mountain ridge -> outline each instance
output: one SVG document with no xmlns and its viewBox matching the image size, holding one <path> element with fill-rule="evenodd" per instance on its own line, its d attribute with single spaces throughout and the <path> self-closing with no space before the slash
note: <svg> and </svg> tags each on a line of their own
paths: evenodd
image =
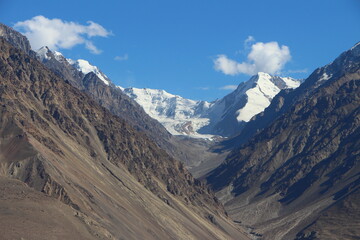
<svg viewBox="0 0 360 240">
<path fill-rule="evenodd" d="M 337 202 L 340 198 L 345 197 L 360 187 L 357 177 L 360 171 L 358 146 L 360 137 L 359 125 L 360 103 L 360 47 L 356 47 L 341 54 L 334 62 L 314 71 L 299 88 L 291 91 L 284 91 L 277 96 L 261 117 L 268 118 L 267 124 L 232 152 L 227 158 L 225 162 L 207 176 L 207 180 L 212 186 L 232 217 L 256 228 L 258 233 L 264 235 L 264 239 L 292 239 L 304 228 L 312 222 L 328 207 Z M 250 215 L 252 211 L 257 211 L 251 220 Z"/>
<path fill-rule="evenodd" d="M 99 105 L 87 95 L 60 78 L 35 59 L 10 46 L 4 39 L 0 38 L 1 96 L 1 135 L 0 148 L 9 150 L 1 153 L 1 177 L 21 180 L 34 189 L 58 200 L 67 206 L 62 205 L 77 221 L 78 226 L 83 226 L 82 233 L 90 234 L 95 239 L 123 238 L 130 239 L 144 238 L 149 239 L 169 239 L 171 235 L 179 239 L 190 237 L 195 238 L 209 238 L 220 239 L 233 238 L 234 234 L 248 238 L 227 219 L 221 207 L 201 183 L 193 178 L 183 165 L 169 156 L 155 144 L 143 133 L 138 132 L 124 121 Z M 24 230 L 14 228 L 1 231 L 7 234 L 14 234 L 19 238 L 25 234 Z M 36 200 L 29 198 L 22 201 L 25 205 Z M 27 232 L 27 237 L 33 238 L 35 232 Z M 44 237 L 50 237 L 45 231 Z"/>
<path fill-rule="evenodd" d="M 159 146 L 164 149 L 173 157 L 185 163 L 191 171 L 195 167 L 200 170 L 191 173 L 196 175 L 203 172 L 204 168 L 198 166 L 206 162 L 208 157 L 215 160 L 217 166 L 221 160 L 218 160 L 218 154 L 211 151 L 206 146 L 211 144 L 207 141 L 199 142 L 173 136 L 156 120 L 150 117 L 137 102 L 128 97 L 120 88 L 115 86 L 109 79 L 109 85 L 100 79 L 98 75 L 103 73 L 95 66 L 90 66 L 91 69 L 98 69 L 97 73 L 91 71 L 85 74 L 68 60 L 60 53 L 54 52 L 45 47 L 46 51 L 40 51 L 38 58 L 43 59 L 42 63 L 56 74 L 70 83 L 77 88 L 89 95 L 101 105 L 109 110 L 114 114 L 124 119 L 136 129 L 145 133 Z M 204 169 L 209 169 L 206 165 Z M 221 159 L 225 158 L 222 155 Z"/>
<path fill-rule="evenodd" d="M 121 88 L 127 95 L 139 103 L 149 115 L 163 124 L 171 134 L 182 135 L 187 135 L 193 137 L 213 138 L 217 135 L 224 137 L 232 136 L 239 132 L 244 125 L 251 120 L 252 117 L 261 112 L 269 105 L 272 99 L 281 89 L 290 88 L 295 88 L 300 85 L 300 81 L 289 78 L 283 78 L 260 72 L 245 82 L 239 84 L 236 90 L 221 99 L 212 102 L 200 101 L 185 99 L 180 96 L 174 95 L 162 90 L 143 88 Z"/>
<path fill-rule="evenodd" d="M 136 101 L 145 111 L 149 116 L 158 121 L 173 135 L 183 135 L 197 138 L 214 139 L 224 136 L 226 137 L 234 135 L 240 132 L 245 123 L 250 121 L 252 117 L 262 112 L 270 103 L 273 97 L 283 89 L 299 87 L 301 81 L 286 77 L 271 76 L 270 74 L 260 72 L 245 82 L 239 84 L 236 90 L 221 99 L 211 102 L 190 100 L 177 95 L 172 94 L 160 89 L 140 88 L 125 88 L 118 86 L 126 95 Z M 45 57 L 50 51 L 49 55 L 54 55 L 57 61 L 59 55 L 76 69 L 85 75 L 91 72 L 95 73 L 106 85 L 112 84 L 110 79 L 95 66 L 91 65 L 88 61 L 81 59 L 76 60 L 66 59 L 60 53 L 56 52 L 52 53 L 51 50 L 43 51 L 42 48 L 37 51 L 40 58 L 48 60 L 52 57 Z M 223 129 L 225 124 L 230 129 Z"/>
</svg>

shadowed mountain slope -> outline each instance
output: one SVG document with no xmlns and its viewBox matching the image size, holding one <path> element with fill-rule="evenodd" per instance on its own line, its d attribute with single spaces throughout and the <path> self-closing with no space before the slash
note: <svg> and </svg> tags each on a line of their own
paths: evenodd
<svg viewBox="0 0 360 240">
<path fill-rule="evenodd" d="M 256 228 L 258 233 L 264 234 L 264 239 L 292 239 L 299 231 L 317 218 L 322 211 L 342 198 L 352 194 L 359 187 L 360 165 L 360 44 L 340 55 L 334 62 L 322 68 L 318 69 L 296 90 L 284 92 L 276 97 L 277 98 L 264 113 L 262 118 L 267 120 L 269 125 L 252 138 L 230 154 L 225 162 L 207 176 L 207 180 L 217 192 L 217 196 L 223 201 L 230 215 L 235 219 Z M 278 114 L 273 113 L 276 108 Z"/>
<path fill-rule="evenodd" d="M 359 239 L 360 233 L 360 189 L 358 189 L 352 193 L 341 199 L 331 206 L 323 211 L 317 219 L 298 234 L 296 240 L 314 240 L 318 239 L 335 240 L 341 239 L 342 240 L 350 240 Z"/>
</svg>

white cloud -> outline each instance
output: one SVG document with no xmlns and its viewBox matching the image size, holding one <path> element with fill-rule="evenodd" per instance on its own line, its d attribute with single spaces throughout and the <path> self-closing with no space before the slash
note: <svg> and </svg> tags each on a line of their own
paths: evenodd
<svg viewBox="0 0 360 240">
<path fill-rule="evenodd" d="M 220 88 L 222 90 L 233 90 L 237 89 L 238 86 L 236 85 L 226 85 Z"/>
<path fill-rule="evenodd" d="M 119 61 L 124 61 L 128 60 L 129 56 L 128 58 L 128 54 L 124 54 L 123 56 L 117 56 L 113 59 Z"/>
<path fill-rule="evenodd" d="M 251 50 L 247 57 L 247 61 L 242 62 L 240 63 L 234 60 L 230 59 L 225 55 L 219 55 L 214 61 L 214 68 L 218 71 L 220 71 L 227 75 L 235 75 L 242 74 L 253 75 L 259 72 L 265 72 L 271 74 L 275 74 L 280 73 L 285 65 L 291 58 L 289 47 L 284 45 L 280 46 L 277 42 L 270 42 L 266 43 L 258 42 L 251 45 Z M 253 41 L 255 39 L 250 36 L 245 42 Z"/>
<path fill-rule="evenodd" d="M 85 47 L 89 50 L 94 54 L 99 54 L 103 52 L 97 48 L 91 41 L 85 41 Z"/>
<path fill-rule="evenodd" d="M 67 22 L 57 18 L 49 19 L 43 16 L 36 16 L 31 19 L 16 23 L 14 27 L 28 37 L 33 49 L 37 49 L 43 46 L 48 46 L 51 50 L 65 49 L 69 49 L 77 45 L 82 44 L 91 52 L 98 55 L 101 51 L 93 43 L 90 39 L 93 37 L 108 37 L 111 33 L 103 27 L 95 22 L 89 21 L 86 23 L 89 25 L 83 25 L 73 22 Z"/>
</svg>

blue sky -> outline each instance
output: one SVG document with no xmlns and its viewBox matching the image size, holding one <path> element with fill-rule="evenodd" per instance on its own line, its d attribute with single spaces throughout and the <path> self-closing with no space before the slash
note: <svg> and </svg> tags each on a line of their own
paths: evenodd
<svg viewBox="0 0 360 240">
<path fill-rule="evenodd" d="M 63 42 L 54 36 L 52 40 L 55 47 L 67 57 L 74 59 L 87 59 L 109 76 L 116 85 L 164 89 L 171 93 L 198 100 L 213 100 L 222 97 L 231 91 L 229 86 L 225 91 L 223 86 L 236 85 L 250 78 L 254 72 L 265 70 L 284 76 L 303 78 L 309 75 L 313 70 L 330 62 L 342 52 L 348 49 L 360 40 L 360 0 L 306 0 L 302 1 L 288 0 L 228 0 L 224 1 L 214 0 L 188 0 L 176 1 L 172 0 L 84 1 L 80 0 L 74 1 L 35 0 L 29 1 L 12 0 L 0 1 L 0 22 L 12 26 L 39 16 L 52 22 L 55 17 L 66 27 L 73 21 L 76 37 L 73 42 Z M 62 34 L 58 38 L 69 39 L 74 32 L 64 30 L 69 36 Z"/>
</svg>

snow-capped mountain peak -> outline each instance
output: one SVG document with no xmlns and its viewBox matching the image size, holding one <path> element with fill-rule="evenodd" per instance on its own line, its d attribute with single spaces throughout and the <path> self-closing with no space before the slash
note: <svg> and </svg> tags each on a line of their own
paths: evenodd
<svg viewBox="0 0 360 240">
<path fill-rule="evenodd" d="M 56 60 L 61 62 L 62 61 L 66 60 L 66 59 L 62 54 L 62 53 L 57 51 L 53 51 L 54 56 Z"/>
<path fill-rule="evenodd" d="M 46 60 L 50 60 L 51 58 L 50 53 L 51 53 L 50 49 L 46 46 L 44 46 L 42 47 L 36 51 L 37 55 L 40 59 L 42 61 Z"/>
<path fill-rule="evenodd" d="M 98 67 L 92 65 L 86 60 L 80 59 L 76 60 L 68 59 L 66 60 L 77 69 L 82 72 L 82 73 L 87 74 L 90 72 L 92 72 L 96 74 L 106 85 L 109 85 L 111 81 L 110 80 L 105 74 L 98 69 Z"/>
<path fill-rule="evenodd" d="M 180 96 L 171 94 L 163 90 L 150 89 L 146 88 L 141 89 L 135 88 L 122 89 L 127 95 L 139 103 L 150 116 L 156 119 L 164 125 L 171 134 L 178 135 L 188 135 L 194 137 L 203 137 L 208 138 L 215 135 L 228 136 L 235 134 L 241 124 L 250 121 L 252 117 L 261 112 L 268 106 L 275 95 L 279 93 L 281 89 L 298 87 L 301 81 L 290 78 L 283 78 L 260 72 L 247 81 L 240 84 L 237 89 L 223 98 L 210 103 L 205 101 L 196 101 L 184 98 Z"/>
<path fill-rule="evenodd" d="M 56 61 L 61 62 L 66 62 L 74 67 L 79 71 L 86 75 L 90 72 L 92 72 L 98 76 L 106 85 L 110 85 L 111 81 L 102 71 L 100 71 L 98 67 L 92 65 L 86 60 L 81 59 L 75 60 L 70 59 L 68 58 L 66 59 L 60 52 L 51 50 L 46 46 L 44 46 L 37 50 L 36 52 L 39 59 L 41 62 L 52 60 L 50 59 L 55 58 Z"/>
<path fill-rule="evenodd" d="M 195 137 L 211 138 L 211 135 L 201 135 L 197 133 L 197 130 L 209 123 L 209 119 L 200 117 L 209 107 L 210 103 L 203 101 L 197 101 L 184 98 L 180 96 L 171 94 L 163 90 L 144 88 L 126 88 L 122 91 L 137 102 L 142 106 L 146 113 L 163 124 L 169 132 L 175 135 L 189 135 Z"/>
<path fill-rule="evenodd" d="M 163 90 L 144 88 L 123 88 L 118 86 L 122 91 L 137 102 L 145 111 L 148 115 L 162 123 L 169 132 L 175 135 L 187 135 L 193 137 L 212 139 L 215 135 L 226 136 L 231 136 L 239 132 L 244 123 L 248 122 L 257 114 L 263 111 L 268 106 L 275 95 L 279 93 L 281 89 L 288 88 L 295 88 L 300 85 L 300 81 L 290 78 L 284 78 L 271 75 L 267 73 L 260 72 L 247 81 L 240 84 L 237 89 L 223 98 L 212 102 L 190 100 L 177 95 L 171 94 Z M 44 62 L 55 60 L 62 63 L 72 65 L 76 70 L 81 72 L 86 75 L 91 72 L 95 74 L 107 85 L 113 85 L 108 77 L 95 66 L 91 65 L 88 61 L 82 59 L 74 60 L 65 58 L 60 52 L 52 51 L 47 47 L 42 47 L 37 52 L 39 59 Z"/>
<path fill-rule="evenodd" d="M 251 78 L 249 82 L 255 82 L 256 84 L 250 87 L 249 85 L 242 89 L 242 92 L 237 94 L 245 94 L 247 98 L 247 101 L 243 107 L 236 111 L 237 117 L 236 116 L 238 122 L 242 121 L 246 122 L 250 121 L 252 117 L 263 111 L 264 109 L 270 105 L 271 101 L 282 89 L 289 88 L 295 88 L 300 85 L 300 81 L 287 77 L 288 78 L 283 78 L 265 73 L 260 72 Z"/>
</svg>

